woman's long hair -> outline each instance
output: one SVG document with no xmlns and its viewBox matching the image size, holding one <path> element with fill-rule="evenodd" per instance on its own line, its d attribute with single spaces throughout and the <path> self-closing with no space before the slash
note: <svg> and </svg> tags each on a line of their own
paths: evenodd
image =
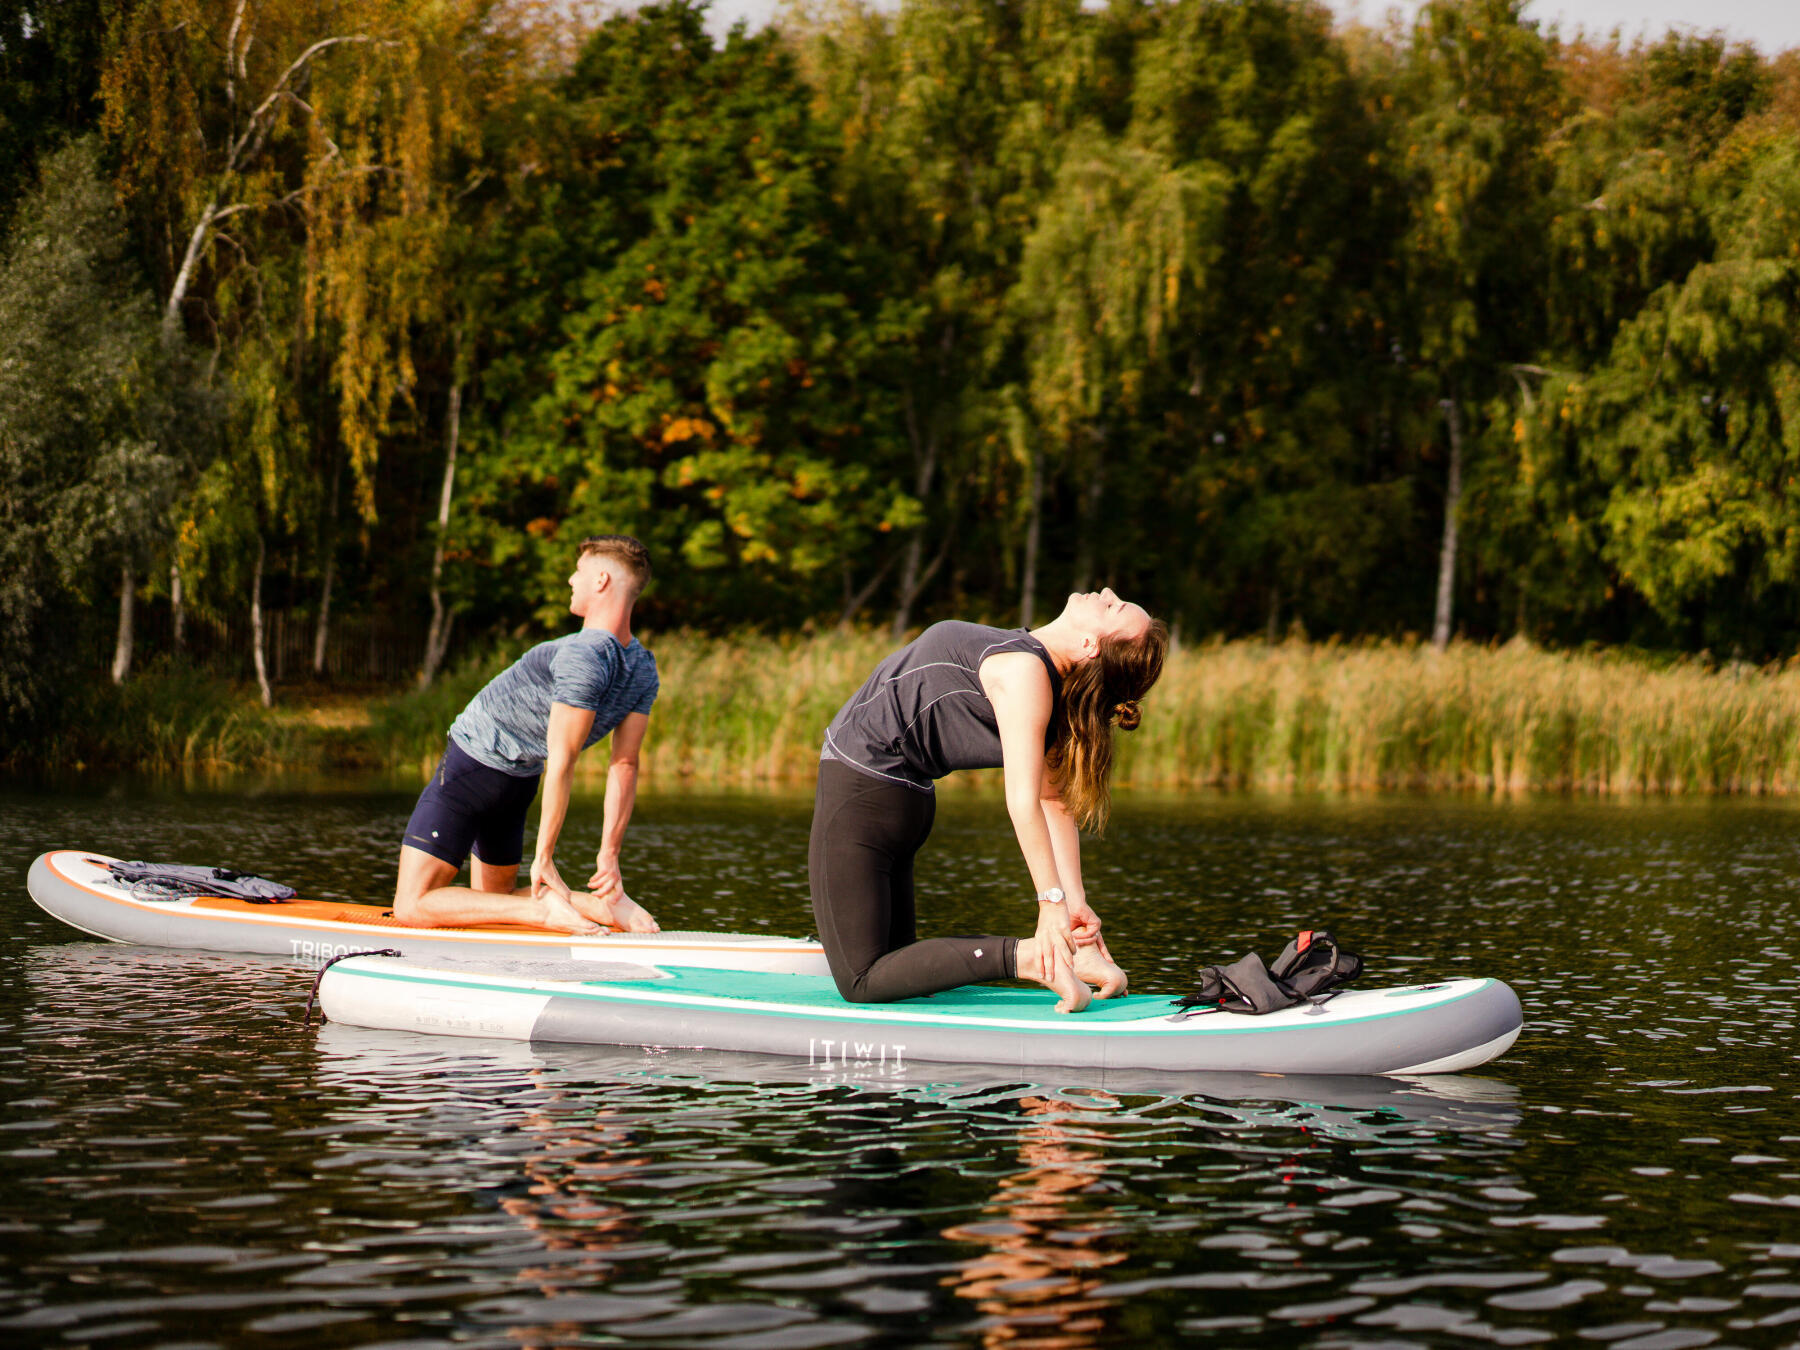
<svg viewBox="0 0 1800 1350">
<path fill-rule="evenodd" d="M 1134 731 L 1142 721 L 1140 703 L 1161 674 L 1168 644 L 1168 628 L 1161 620 L 1152 620 L 1144 634 L 1134 640 L 1101 638 L 1095 658 L 1076 664 L 1065 674 L 1051 722 L 1051 744 L 1045 762 L 1065 807 L 1082 828 L 1098 833 L 1105 829 L 1110 809 L 1110 780 L 1113 756 L 1112 726 Z"/>
</svg>

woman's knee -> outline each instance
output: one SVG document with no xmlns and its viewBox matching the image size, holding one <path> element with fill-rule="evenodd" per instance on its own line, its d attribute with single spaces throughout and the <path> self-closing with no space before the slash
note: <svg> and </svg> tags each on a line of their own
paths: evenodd
<svg viewBox="0 0 1800 1350">
<path fill-rule="evenodd" d="M 868 970 L 841 972 L 833 962 L 833 979 L 841 997 L 847 1002 L 855 1004 L 879 1003 L 887 1001 L 876 994 L 872 989 Z"/>
</svg>

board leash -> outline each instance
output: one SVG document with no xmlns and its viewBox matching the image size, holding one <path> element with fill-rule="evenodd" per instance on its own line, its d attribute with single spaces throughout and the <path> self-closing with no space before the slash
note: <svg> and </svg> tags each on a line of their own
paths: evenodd
<svg viewBox="0 0 1800 1350">
<path fill-rule="evenodd" d="M 355 956 L 403 957 L 405 953 L 398 949 L 387 948 L 343 952 L 329 958 L 320 968 L 312 984 L 306 1008 L 303 1029 L 310 1029 L 314 1007 L 324 974 L 339 961 Z M 323 1025 L 323 1014 L 321 1009 L 321 1025 Z"/>
</svg>

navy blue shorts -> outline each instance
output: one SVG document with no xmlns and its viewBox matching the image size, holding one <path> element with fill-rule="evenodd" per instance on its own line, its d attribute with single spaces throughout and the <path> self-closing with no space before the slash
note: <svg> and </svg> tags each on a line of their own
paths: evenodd
<svg viewBox="0 0 1800 1350">
<path fill-rule="evenodd" d="M 472 851 L 485 864 L 502 867 L 516 865 L 522 860 L 523 832 L 527 811 L 537 792 L 539 776 L 519 777 L 480 763 L 450 740 L 440 764 L 421 795 L 405 830 L 404 843 L 460 868 Z"/>
</svg>

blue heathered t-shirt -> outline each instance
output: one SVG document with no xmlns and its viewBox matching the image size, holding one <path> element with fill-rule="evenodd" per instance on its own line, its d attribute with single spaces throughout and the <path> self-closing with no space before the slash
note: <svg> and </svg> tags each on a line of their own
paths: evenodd
<svg viewBox="0 0 1800 1350">
<path fill-rule="evenodd" d="M 538 775 L 548 757 L 547 734 L 552 701 L 596 713 L 583 749 L 606 736 L 631 712 L 650 713 L 660 686 L 654 656 L 634 638 L 623 648 L 614 635 L 603 629 L 586 629 L 535 646 L 477 693 L 450 728 L 450 737 L 462 750 L 485 765 L 519 777 Z"/>
</svg>

